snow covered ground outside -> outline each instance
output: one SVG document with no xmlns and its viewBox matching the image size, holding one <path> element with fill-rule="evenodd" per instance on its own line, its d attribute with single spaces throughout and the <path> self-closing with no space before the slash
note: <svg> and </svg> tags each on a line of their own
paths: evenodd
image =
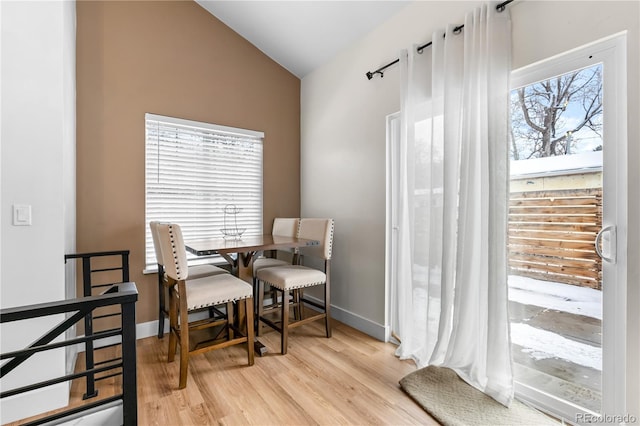
<svg viewBox="0 0 640 426">
<path fill-rule="evenodd" d="M 521 276 L 511 275 L 509 279 L 509 300 L 523 304 L 585 316 L 602 320 L 602 292 L 594 289 L 559 283 L 544 281 Z M 602 359 L 601 348 L 566 338 L 559 334 L 533 327 L 525 323 L 511 323 L 511 341 L 521 347 L 522 351 L 532 358 L 538 360 L 552 358 L 562 359 L 601 371 Z M 431 303 L 429 311 L 429 330 L 437 332 L 439 310 L 438 307 L 439 299 L 432 300 L 428 298 L 426 288 L 415 287 L 413 293 L 415 306 L 427 306 Z M 414 264 L 414 272 L 419 282 L 427 282 L 428 268 Z M 425 321 L 426 311 L 416 315 L 417 333 L 427 333 Z M 438 273 L 434 273 L 431 281 L 436 283 L 440 280 Z M 439 295 L 437 286 L 432 289 L 432 294 Z"/>
<path fill-rule="evenodd" d="M 555 310 L 587 316 L 602 320 L 602 292 L 594 289 L 572 285 L 538 280 L 522 276 L 510 275 L 508 279 L 509 287 L 509 299 L 519 303 L 538 306 Z"/>
<path fill-rule="evenodd" d="M 515 302 L 586 316 L 602 320 L 602 292 L 597 290 L 565 284 L 542 281 L 520 276 L 511 275 L 509 279 L 509 299 Z M 570 361 L 576 364 L 600 370 L 602 363 L 602 353 L 601 348 L 578 342 L 564 337 L 556 333 L 536 328 L 523 323 L 511 323 L 511 338 L 513 343 L 523 347 L 523 351 L 536 360 L 551 358 L 558 358 Z"/>
<path fill-rule="evenodd" d="M 602 361 L 601 348 L 596 347 L 568 339 L 558 334 L 544 330 L 539 329 L 522 323 L 511 323 L 511 330 L 512 342 L 525 348 L 522 351 L 537 360 L 552 358 L 557 358 L 567 360 L 577 364 L 602 371 Z"/>
</svg>

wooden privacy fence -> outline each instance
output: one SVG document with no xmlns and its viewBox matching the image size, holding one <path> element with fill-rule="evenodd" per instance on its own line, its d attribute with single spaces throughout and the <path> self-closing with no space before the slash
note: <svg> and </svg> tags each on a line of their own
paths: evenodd
<svg viewBox="0 0 640 426">
<path fill-rule="evenodd" d="M 601 289 L 602 263 L 595 250 L 594 241 L 602 225 L 602 188 L 588 188 L 588 189 L 512 192 L 510 197 L 509 218 L 509 261 L 510 273 L 543 280 Z"/>
</svg>

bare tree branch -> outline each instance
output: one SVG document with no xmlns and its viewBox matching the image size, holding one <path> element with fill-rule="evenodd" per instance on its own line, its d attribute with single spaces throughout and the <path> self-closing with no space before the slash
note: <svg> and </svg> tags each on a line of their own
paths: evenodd
<svg viewBox="0 0 640 426">
<path fill-rule="evenodd" d="M 520 88 L 519 90 L 518 88 L 518 93 L 522 110 L 526 123 L 532 128 L 537 131 L 542 132 L 545 130 L 541 127 L 534 123 L 531 119 L 529 113 L 529 108 L 526 107 L 526 105 L 524 97 L 524 88 Z"/>
<path fill-rule="evenodd" d="M 598 135 L 601 128 L 602 98 L 601 67 L 600 68 L 584 69 L 518 89 L 512 98 L 512 117 L 511 142 L 512 158 L 516 159 L 542 157 L 571 153 L 575 139 L 567 137 L 586 127 Z M 575 113 L 576 106 L 584 110 L 577 123 L 573 123 L 576 118 Z M 571 129 L 566 128 L 566 123 L 572 123 Z"/>
</svg>

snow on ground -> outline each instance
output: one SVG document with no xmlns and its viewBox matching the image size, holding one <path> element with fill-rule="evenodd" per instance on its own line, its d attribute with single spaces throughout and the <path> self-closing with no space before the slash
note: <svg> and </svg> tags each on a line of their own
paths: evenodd
<svg viewBox="0 0 640 426">
<path fill-rule="evenodd" d="M 510 275 L 509 280 L 509 300 L 528 305 L 533 305 L 545 308 L 602 319 L 602 292 L 594 289 L 559 283 L 543 281 L 520 276 Z M 523 347 L 523 351 L 536 360 L 551 358 L 558 358 L 601 371 L 602 367 L 602 352 L 601 348 L 574 341 L 552 332 L 540 329 L 521 323 L 511 323 L 511 339 L 513 343 Z"/>
<path fill-rule="evenodd" d="M 564 312 L 602 319 L 602 292 L 594 289 L 559 283 L 543 281 L 521 276 L 511 275 L 508 280 L 509 288 L 509 300 L 527 305 L 532 305 Z M 578 342 L 566 338 L 561 335 L 520 323 L 511 323 L 511 338 L 513 343 L 523 347 L 523 351 L 536 360 L 555 358 L 563 359 L 574 363 L 601 371 L 602 357 L 601 348 Z M 425 307 L 432 302 L 437 305 L 439 296 L 439 288 L 433 288 L 430 299 L 425 288 L 414 288 L 414 304 Z M 429 311 L 429 331 L 437 331 L 439 309 L 433 306 Z M 425 282 L 428 275 L 428 269 L 418 265 L 414 265 L 414 270 L 420 282 Z M 421 333 L 427 333 L 425 321 L 426 317 L 426 311 L 416 316 L 416 324 L 420 324 Z M 438 282 L 439 278 L 436 273 L 432 278 L 432 282 Z"/>
<path fill-rule="evenodd" d="M 545 308 L 586 316 L 602 320 L 602 292 L 594 289 L 559 283 L 543 281 L 521 276 L 510 275 L 508 279 L 509 287 L 509 300 L 524 304 L 539 306 Z"/>
<path fill-rule="evenodd" d="M 601 371 L 602 369 L 602 352 L 600 348 L 571 340 L 554 333 L 536 328 L 526 324 L 520 323 L 511 323 L 511 335 L 512 343 L 524 347 L 523 352 L 527 353 L 533 358 L 537 360 L 552 358 L 558 358 L 570 361 L 574 363 Z"/>
</svg>

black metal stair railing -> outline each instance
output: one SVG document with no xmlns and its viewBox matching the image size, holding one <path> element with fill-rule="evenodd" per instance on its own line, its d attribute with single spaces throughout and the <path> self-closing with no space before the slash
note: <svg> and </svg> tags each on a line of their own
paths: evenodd
<svg viewBox="0 0 640 426">
<path fill-rule="evenodd" d="M 92 366 L 70 374 L 7 390 L 1 385 L 0 399 L 9 397 L 75 379 L 92 376 L 99 373 L 116 371 L 122 375 L 122 393 L 74 408 L 67 409 L 45 417 L 39 418 L 28 424 L 40 424 L 70 418 L 83 412 L 121 401 L 123 417 L 122 425 L 137 425 L 136 345 L 136 337 L 135 304 L 138 298 L 138 293 L 134 282 L 126 282 L 113 285 L 99 295 L 4 309 L 0 310 L 0 324 L 11 323 L 54 315 L 65 314 L 65 319 L 24 349 L 0 353 L 0 360 L 5 361 L 0 368 L 0 380 L 33 355 L 42 352 L 78 344 L 92 345 L 98 339 L 121 336 L 122 356 L 101 367 Z M 92 333 L 81 337 L 52 342 L 81 320 L 92 315 L 95 310 L 110 306 L 120 306 L 121 319 L 119 328 Z"/>
<path fill-rule="evenodd" d="M 115 284 L 129 281 L 129 250 L 119 250 L 117 251 L 106 251 L 68 254 L 64 255 L 65 264 L 71 260 L 77 260 L 81 267 L 83 296 L 92 296 Z M 95 362 L 96 350 L 109 348 L 120 344 L 101 344 L 97 348 L 90 339 L 85 345 L 84 353 L 86 366 L 89 370 L 99 365 L 108 363 L 114 360 L 108 360 L 100 362 Z M 96 333 L 94 322 L 104 319 L 121 315 L 120 312 L 111 313 L 91 312 L 84 317 L 84 336 L 90 336 Z M 86 392 L 82 399 L 94 398 L 98 395 L 95 385 L 95 381 L 106 379 L 120 373 L 98 376 L 89 373 L 86 377 Z M 101 332 L 109 331 L 102 328 Z"/>
</svg>

